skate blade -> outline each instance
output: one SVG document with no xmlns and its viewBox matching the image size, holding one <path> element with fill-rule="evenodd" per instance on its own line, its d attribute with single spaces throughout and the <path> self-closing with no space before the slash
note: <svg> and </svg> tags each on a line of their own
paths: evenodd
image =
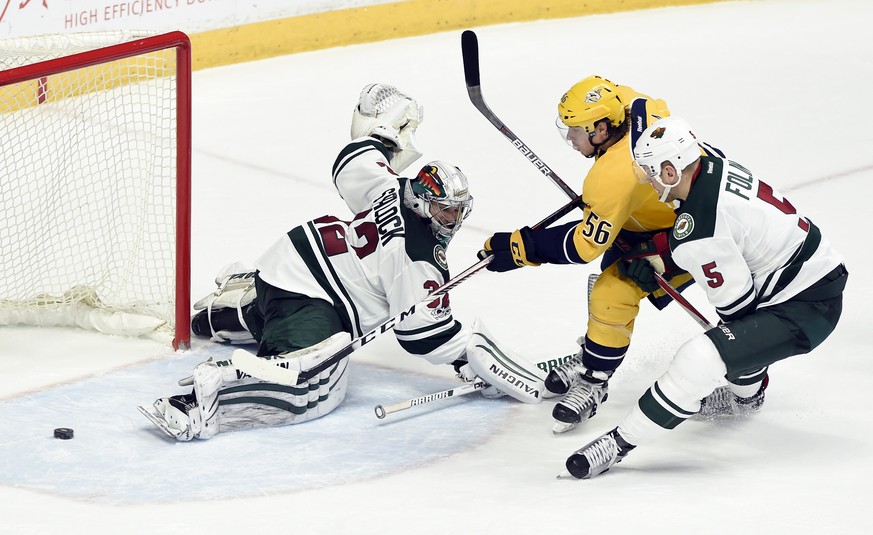
<svg viewBox="0 0 873 535">
<path fill-rule="evenodd" d="M 172 438 L 177 439 L 181 435 L 181 431 L 170 428 L 168 424 L 161 414 L 156 411 L 155 407 L 138 406 L 138 410 L 154 425 L 168 436 Z"/>
<path fill-rule="evenodd" d="M 561 479 L 574 480 L 574 481 L 579 479 L 572 475 L 569 471 L 565 470 L 564 470 L 556 476 L 556 479 Z"/>
<path fill-rule="evenodd" d="M 554 435 L 557 435 L 565 433 L 574 429 L 578 426 L 578 423 L 566 423 L 558 421 L 555 421 L 553 425 L 552 431 Z"/>
</svg>

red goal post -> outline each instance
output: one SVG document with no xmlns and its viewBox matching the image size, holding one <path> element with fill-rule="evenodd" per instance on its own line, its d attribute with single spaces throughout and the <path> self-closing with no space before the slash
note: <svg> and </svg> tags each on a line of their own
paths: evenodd
<svg viewBox="0 0 873 535">
<path fill-rule="evenodd" d="M 189 38 L 181 32 L 136 37 L 127 31 L 0 40 L 0 283 L 0 324 L 74 325 L 114 334 L 145 335 L 170 339 L 176 349 L 189 347 L 190 335 L 191 103 L 191 50 Z"/>
</svg>

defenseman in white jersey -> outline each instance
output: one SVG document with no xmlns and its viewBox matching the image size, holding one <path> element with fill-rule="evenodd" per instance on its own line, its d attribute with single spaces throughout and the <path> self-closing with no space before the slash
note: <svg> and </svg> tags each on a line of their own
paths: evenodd
<svg viewBox="0 0 873 535">
<path fill-rule="evenodd" d="M 333 167 L 333 182 L 355 215 L 350 219 L 327 215 L 298 226 L 279 238 L 257 261 L 255 272 L 229 273 L 216 279 L 220 289 L 194 306 L 201 311 L 191 320 L 193 333 L 222 341 L 258 341 L 258 356 L 284 359 L 291 368 L 309 370 L 350 342 L 417 303 L 449 279 L 445 248 L 473 209 L 466 176 L 457 167 L 437 160 L 426 164 L 413 179 L 396 175 L 419 156 L 412 137 L 423 115 L 417 102 L 384 83 L 365 86 L 352 119 L 352 142 L 341 151 Z M 284 386 L 248 376 L 227 361 L 209 361 L 196 366 L 193 375 L 193 393 L 158 399 L 146 412 L 152 422 L 177 440 L 208 439 L 220 431 L 304 422 L 327 414 L 342 402 L 346 393 L 348 357 L 302 385 Z M 402 348 L 435 364 L 450 363 L 462 359 L 471 332 L 453 318 L 447 294 L 399 319 L 393 330 Z"/>
<path fill-rule="evenodd" d="M 766 368 L 781 359 L 810 352 L 829 336 L 841 316 L 843 292 L 848 274 L 839 255 L 811 221 L 800 214 L 788 200 L 736 162 L 719 157 L 700 157 L 695 137 L 686 121 L 668 116 L 647 128 L 634 150 L 635 159 L 664 202 L 681 201 L 669 240 L 673 262 L 690 273 L 702 288 L 723 322 L 682 345 L 667 370 L 643 396 L 628 416 L 616 428 L 579 449 L 567 459 L 566 468 L 575 478 L 589 478 L 604 472 L 635 448 L 669 431 L 700 410 L 701 400 L 720 388 L 729 395 L 718 401 L 730 405 L 725 409 L 735 413 L 752 408 L 763 391 Z M 655 263 L 638 257 L 627 269 L 641 287 L 652 283 Z"/>
</svg>

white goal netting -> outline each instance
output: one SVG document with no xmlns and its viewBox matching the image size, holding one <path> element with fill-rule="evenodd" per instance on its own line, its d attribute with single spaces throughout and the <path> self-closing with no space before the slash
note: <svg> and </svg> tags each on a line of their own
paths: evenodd
<svg viewBox="0 0 873 535">
<path fill-rule="evenodd" d="M 76 325 L 109 333 L 135 335 L 175 332 L 177 297 L 177 206 L 190 200 L 177 198 L 177 112 L 178 100 L 176 52 L 174 47 L 118 59 L 102 58 L 100 52 L 78 60 L 74 54 L 134 40 L 142 36 L 124 31 L 98 34 L 55 35 L 0 41 L 0 266 L 0 324 Z M 10 83 L 17 67 L 27 66 L 51 69 L 29 80 Z"/>
</svg>

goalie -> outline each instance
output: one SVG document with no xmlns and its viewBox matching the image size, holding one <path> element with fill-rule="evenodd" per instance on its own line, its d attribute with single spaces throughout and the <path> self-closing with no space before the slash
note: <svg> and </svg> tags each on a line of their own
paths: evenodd
<svg viewBox="0 0 873 535">
<path fill-rule="evenodd" d="M 191 321 L 194 334 L 225 342 L 258 342 L 257 357 L 282 360 L 282 366 L 304 371 L 313 368 L 359 337 L 409 308 L 450 279 L 445 249 L 471 212 L 473 201 L 465 174 L 457 167 L 441 161 L 427 162 L 412 179 L 397 176 L 420 156 L 413 135 L 423 116 L 419 103 L 387 84 L 370 84 L 363 89 L 350 126 L 352 141 L 341 150 L 333 166 L 333 182 L 354 215 L 348 222 L 330 214 L 307 222 L 282 235 L 256 262 L 256 270 L 240 270 L 235 265 L 217 279 L 218 291 L 194 305 L 200 310 Z M 348 356 L 302 385 L 289 386 L 263 381 L 236 368 L 231 361 L 206 361 L 193 369 L 193 392 L 159 399 L 150 407 L 141 407 L 144 414 L 169 435 L 181 441 L 210 438 L 220 431 L 304 422 L 328 414 L 344 400 L 348 379 Z M 417 309 L 417 313 L 401 316 L 393 331 L 402 348 L 435 364 L 454 363 L 461 376 L 470 381 L 478 374 L 465 359 L 472 332 L 453 319 L 448 293 Z M 488 395 L 500 395 L 493 387 L 482 392 Z"/>
</svg>

